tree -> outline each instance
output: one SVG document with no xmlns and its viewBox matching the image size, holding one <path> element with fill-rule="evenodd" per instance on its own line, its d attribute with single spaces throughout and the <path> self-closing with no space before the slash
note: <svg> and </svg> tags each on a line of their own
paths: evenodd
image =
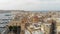
<svg viewBox="0 0 60 34">
<path fill-rule="evenodd" d="M 9 31 L 12 31 L 12 28 L 14 27 L 10 26 L 9 27 Z"/>
<path fill-rule="evenodd" d="M 56 21 L 53 20 L 51 26 L 50 34 L 55 34 L 55 30 L 56 26 L 55 28 L 56 24 Z"/>
</svg>

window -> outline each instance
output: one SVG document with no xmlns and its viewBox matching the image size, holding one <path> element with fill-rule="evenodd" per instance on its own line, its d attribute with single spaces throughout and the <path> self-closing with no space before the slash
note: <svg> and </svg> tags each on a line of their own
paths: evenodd
<svg viewBox="0 0 60 34">
<path fill-rule="evenodd" d="M 11 14 L 7 14 L 4 16 L 11 16 Z"/>
</svg>

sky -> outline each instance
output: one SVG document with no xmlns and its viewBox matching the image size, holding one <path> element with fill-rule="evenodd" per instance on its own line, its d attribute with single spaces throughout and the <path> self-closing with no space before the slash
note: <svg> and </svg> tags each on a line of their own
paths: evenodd
<svg viewBox="0 0 60 34">
<path fill-rule="evenodd" d="M 20 10 L 33 11 L 37 11 L 50 10 L 60 10 L 60 0 L 0 0 L 0 10 Z"/>
</svg>

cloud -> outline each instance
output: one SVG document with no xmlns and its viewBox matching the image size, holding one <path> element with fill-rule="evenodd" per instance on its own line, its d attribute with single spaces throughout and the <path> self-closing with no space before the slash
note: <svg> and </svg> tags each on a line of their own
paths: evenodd
<svg viewBox="0 0 60 34">
<path fill-rule="evenodd" d="M 29 10 L 33 11 L 38 10 L 36 11 L 43 10 L 60 10 L 60 6 L 59 8 L 60 4 L 60 1 L 59 3 L 60 0 L 4 0 L 0 0 L 0 10 Z"/>
</svg>

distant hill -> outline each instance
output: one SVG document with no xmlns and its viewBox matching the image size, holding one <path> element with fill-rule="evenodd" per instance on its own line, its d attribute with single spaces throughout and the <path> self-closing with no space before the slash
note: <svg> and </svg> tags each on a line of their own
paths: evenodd
<svg viewBox="0 0 60 34">
<path fill-rule="evenodd" d="M 60 11 L 30 11 L 18 10 L 0 10 L 0 13 L 6 13 L 17 12 L 60 12 Z"/>
</svg>

